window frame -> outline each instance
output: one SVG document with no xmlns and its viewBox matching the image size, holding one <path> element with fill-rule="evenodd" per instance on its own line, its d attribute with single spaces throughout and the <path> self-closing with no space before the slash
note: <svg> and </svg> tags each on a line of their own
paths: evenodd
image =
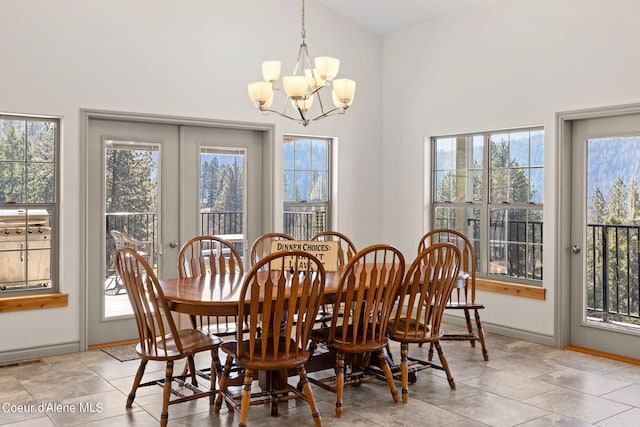
<svg viewBox="0 0 640 427">
<path fill-rule="evenodd" d="M 430 224 L 432 228 L 438 228 L 438 222 L 445 218 L 438 215 L 438 208 L 462 209 L 467 210 L 464 220 L 473 221 L 474 215 L 469 216 L 468 210 L 477 210 L 479 230 L 477 235 L 470 235 L 468 227 L 464 227 L 464 232 L 478 249 L 477 260 L 477 278 L 497 282 L 502 282 L 539 287 L 543 286 L 542 272 L 539 278 L 519 277 L 506 274 L 489 273 L 491 240 L 490 231 L 492 224 L 490 213 L 494 210 L 524 210 L 527 214 L 533 211 L 539 211 L 544 219 L 544 201 L 541 194 L 538 201 L 532 201 L 532 177 L 528 174 L 529 200 L 517 202 L 492 200 L 491 173 L 496 170 L 491 164 L 491 135 L 516 134 L 520 132 L 530 132 L 529 139 L 533 132 L 541 132 L 541 164 L 531 165 L 532 150 L 530 141 L 528 149 L 529 163 L 525 168 L 529 171 L 536 169 L 541 170 L 544 177 L 544 126 L 528 126 L 515 128 L 435 136 L 430 138 L 431 162 L 431 195 Z M 437 169 L 439 140 L 452 139 L 452 145 L 460 138 L 465 138 L 465 169 L 458 169 L 453 161 L 450 169 Z M 438 200 L 438 174 L 448 170 L 455 172 L 456 181 L 462 175 L 465 180 L 465 200 Z M 482 137 L 482 168 L 473 167 L 475 138 Z M 471 171 L 481 171 L 482 180 L 482 191 L 478 200 Z M 528 235 L 523 242 L 516 241 L 534 249 L 539 246 L 541 260 L 544 243 L 530 242 Z M 510 165 L 504 169 L 524 169 L 523 165 L 516 168 Z M 509 244 L 507 232 L 503 244 Z M 457 197 L 459 188 L 455 187 Z M 542 237 L 542 228 L 540 228 L 540 237 Z M 446 219 L 451 220 L 450 213 Z M 542 218 L 541 227 L 545 223 Z M 527 227 L 532 223 L 526 222 Z M 544 191 L 544 183 L 541 190 Z"/>
<path fill-rule="evenodd" d="M 285 134 L 283 137 L 283 159 L 282 163 L 283 181 L 283 232 L 291 235 L 296 238 L 299 238 L 287 228 L 285 217 L 288 208 L 307 208 L 311 209 L 317 207 L 324 208 L 325 214 L 324 223 L 324 227 L 318 227 L 314 230 L 309 232 L 308 240 L 317 232 L 332 230 L 332 209 L 333 163 L 333 138 L 307 135 L 301 135 Z M 284 156 L 285 150 L 284 148 L 286 143 L 293 143 L 300 140 L 318 141 L 322 141 L 326 142 L 326 169 L 308 169 L 309 172 L 320 171 L 326 174 L 327 179 L 326 188 L 327 201 L 312 201 L 304 200 L 293 202 L 287 200 L 285 192 L 286 190 L 285 181 L 287 172 L 302 170 L 308 170 L 304 169 L 296 168 L 295 161 L 293 169 L 287 169 L 285 166 Z"/>
<path fill-rule="evenodd" d="M 6 311 L 37 308 L 56 307 L 66 305 L 66 297 L 62 300 L 53 295 L 60 293 L 59 276 L 59 247 L 60 241 L 59 237 L 60 217 L 60 177 L 61 163 L 60 154 L 62 121 L 60 117 L 4 113 L 0 113 L 0 120 L 23 121 L 27 127 L 30 122 L 45 122 L 54 123 L 55 127 L 53 134 L 54 143 L 53 152 L 53 172 L 54 176 L 53 189 L 53 198 L 50 202 L 42 203 L 31 203 L 26 201 L 20 202 L 10 202 L 0 203 L 0 210 L 46 210 L 49 214 L 50 240 L 49 259 L 49 267 L 50 287 L 28 287 L 29 277 L 25 277 L 25 287 L 20 289 L 8 289 L 0 292 L 0 300 L 6 300 L 7 304 L 12 305 L 11 301 L 22 301 L 26 297 L 30 298 L 29 302 L 24 303 L 24 307 L 17 306 L 9 307 Z M 31 163 L 26 157 L 22 161 L 25 166 L 24 171 L 25 185 L 27 185 L 27 164 Z"/>
</svg>

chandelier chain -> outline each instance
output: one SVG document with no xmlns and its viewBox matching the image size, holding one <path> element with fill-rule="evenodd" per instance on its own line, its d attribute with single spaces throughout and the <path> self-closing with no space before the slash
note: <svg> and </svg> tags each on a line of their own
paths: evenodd
<svg viewBox="0 0 640 427">
<path fill-rule="evenodd" d="M 303 40 L 304 41 L 306 37 L 305 22 L 305 4 L 304 0 L 302 0 L 301 15 L 301 36 Z"/>
</svg>

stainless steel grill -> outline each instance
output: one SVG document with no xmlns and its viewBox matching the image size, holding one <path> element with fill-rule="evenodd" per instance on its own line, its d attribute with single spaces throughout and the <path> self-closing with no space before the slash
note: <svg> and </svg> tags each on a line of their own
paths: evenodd
<svg viewBox="0 0 640 427">
<path fill-rule="evenodd" d="M 50 270 L 51 248 L 50 242 L 51 230 L 49 223 L 49 213 L 45 210 L 4 209 L 0 211 L 0 292 L 15 291 L 31 288 L 51 287 Z"/>
</svg>

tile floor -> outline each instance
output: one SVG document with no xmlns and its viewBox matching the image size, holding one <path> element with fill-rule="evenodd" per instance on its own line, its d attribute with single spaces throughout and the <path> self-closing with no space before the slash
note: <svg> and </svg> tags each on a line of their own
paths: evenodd
<svg viewBox="0 0 640 427">
<path fill-rule="evenodd" d="M 345 389 L 343 417 L 334 418 L 335 395 L 315 386 L 314 392 L 325 426 L 446 426 L 455 427 L 496 426 L 640 426 L 640 366 L 559 349 L 489 333 L 487 337 L 491 361 L 484 362 L 479 348 L 473 349 L 466 342 L 447 342 L 443 344 L 457 387 L 451 391 L 441 371 L 425 370 L 419 372 L 417 382 L 410 386 L 409 404 L 394 404 L 386 384 L 376 380 L 357 387 L 349 386 Z M 77 425 L 90 426 L 157 426 L 160 412 L 161 388 L 150 387 L 139 391 L 133 409 L 125 410 L 125 401 L 139 361 L 120 362 L 100 350 L 45 358 L 37 362 L 0 368 L 0 425 L 37 427 Z M 236 426 L 240 417 L 224 409 L 218 416 L 210 411 L 207 398 L 169 407 L 169 426 Z M 251 406 L 247 423 L 252 426 L 314 426 L 308 406 L 298 401 L 281 404 L 279 417 L 270 417 L 268 405 Z M 163 365 L 150 362 L 147 372 L 162 373 Z M 426 354 L 426 350 L 411 346 L 410 355 Z M 398 346 L 393 346 L 393 355 L 399 358 Z M 448 331 L 457 328 L 447 324 Z"/>
</svg>

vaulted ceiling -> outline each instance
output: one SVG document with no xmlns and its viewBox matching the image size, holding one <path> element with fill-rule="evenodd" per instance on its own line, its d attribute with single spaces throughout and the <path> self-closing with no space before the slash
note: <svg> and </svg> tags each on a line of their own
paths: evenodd
<svg viewBox="0 0 640 427">
<path fill-rule="evenodd" d="M 470 10 L 483 7 L 501 0 L 316 0 L 320 3 L 346 17 L 370 31 L 383 35 L 447 16 L 463 13 Z"/>
</svg>

